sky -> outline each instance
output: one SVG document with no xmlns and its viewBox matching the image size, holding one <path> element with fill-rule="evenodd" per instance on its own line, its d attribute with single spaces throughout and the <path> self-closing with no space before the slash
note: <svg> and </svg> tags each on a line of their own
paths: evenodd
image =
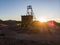
<svg viewBox="0 0 60 45">
<path fill-rule="evenodd" d="M 42 17 L 46 18 L 48 20 L 54 19 L 55 20 L 58 22 L 60 22 L 60 0 L 0 0 L 0 19 L 5 20 L 21 20 L 21 16 L 26 14 L 27 12 L 26 13 L 27 7 L 28 5 L 32 5 L 33 10 L 34 14 L 34 16 L 37 20 L 38 19 Z"/>
</svg>

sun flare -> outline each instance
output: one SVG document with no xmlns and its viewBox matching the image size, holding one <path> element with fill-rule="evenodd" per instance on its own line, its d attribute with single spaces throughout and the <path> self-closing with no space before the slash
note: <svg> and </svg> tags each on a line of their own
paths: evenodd
<svg viewBox="0 0 60 45">
<path fill-rule="evenodd" d="M 42 17 L 38 19 L 40 20 L 38 21 L 43 22 L 47 22 L 47 20 L 43 17 Z"/>
</svg>

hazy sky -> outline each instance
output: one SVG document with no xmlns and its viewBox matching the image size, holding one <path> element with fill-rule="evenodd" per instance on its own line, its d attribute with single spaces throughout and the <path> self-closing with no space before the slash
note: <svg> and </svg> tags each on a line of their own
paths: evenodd
<svg viewBox="0 0 60 45">
<path fill-rule="evenodd" d="M 9 19 L 16 20 L 20 20 L 21 19 L 21 15 L 27 14 L 26 13 L 27 8 L 26 10 L 27 6 L 28 5 L 32 5 L 32 6 L 34 13 L 34 17 L 38 18 L 38 19 L 42 17 L 46 18 L 47 19 L 54 19 L 58 21 L 60 20 L 60 0 L 0 0 L 0 19 L 5 20 L 11 20 Z"/>
</svg>

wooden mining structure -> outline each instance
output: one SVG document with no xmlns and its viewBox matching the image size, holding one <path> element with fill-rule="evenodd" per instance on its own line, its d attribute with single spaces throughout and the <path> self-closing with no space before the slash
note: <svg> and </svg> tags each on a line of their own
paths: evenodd
<svg viewBox="0 0 60 45">
<path fill-rule="evenodd" d="M 21 22 L 22 20 L 21 25 L 22 28 L 26 28 L 30 25 L 33 20 L 33 13 L 32 6 L 30 5 L 28 6 L 27 7 L 27 14 L 22 16 L 21 17 Z"/>
</svg>

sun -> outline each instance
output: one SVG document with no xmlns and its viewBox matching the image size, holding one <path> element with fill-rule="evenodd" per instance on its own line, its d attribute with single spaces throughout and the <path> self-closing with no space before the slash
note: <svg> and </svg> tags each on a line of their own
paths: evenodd
<svg viewBox="0 0 60 45">
<path fill-rule="evenodd" d="M 40 20 L 38 21 L 43 22 L 47 22 L 47 20 L 43 17 L 42 17 L 38 19 Z"/>
</svg>

